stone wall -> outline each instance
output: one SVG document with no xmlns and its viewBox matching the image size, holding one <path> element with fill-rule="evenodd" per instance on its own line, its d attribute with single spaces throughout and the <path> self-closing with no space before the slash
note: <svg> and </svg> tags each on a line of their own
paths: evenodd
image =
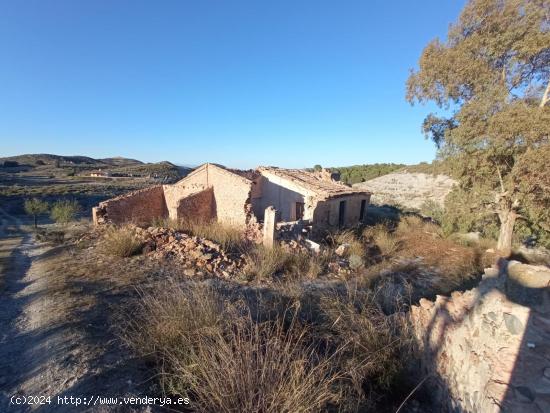
<svg viewBox="0 0 550 413">
<path fill-rule="evenodd" d="M 169 216 L 175 219 L 180 218 L 183 210 L 180 206 L 181 200 L 210 188 L 212 192 L 211 207 L 211 213 L 219 222 L 241 226 L 245 226 L 250 222 L 252 215 L 250 200 L 253 182 L 245 178 L 213 164 L 205 164 L 180 181 L 172 185 L 165 185 L 164 190 Z M 203 197 L 199 199 L 207 199 Z"/>
<path fill-rule="evenodd" d="M 449 297 L 437 296 L 435 302 L 422 299 L 419 305 L 411 308 L 411 318 L 420 349 L 421 377 L 431 377 L 425 386 L 433 397 L 439 411 L 460 412 L 550 412 L 550 301 L 549 297 L 550 269 L 501 260 L 500 269 L 488 269 L 478 288 L 463 292 L 455 292 Z"/>
<path fill-rule="evenodd" d="M 146 225 L 156 218 L 167 216 L 167 210 L 162 186 L 153 186 L 142 190 L 134 191 L 102 202 L 95 208 L 93 208 L 93 219 L 95 224 L 102 224 L 107 223 L 120 224 L 128 222 L 140 225 Z"/>
<path fill-rule="evenodd" d="M 192 194 L 184 198 L 180 199 L 177 208 L 177 218 L 185 220 L 199 222 L 208 222 L 214 218 L 214 214 L 213 205 L 214 197 L 212 188 L 208 188 L 203 191 Z"/>
<path fill-rule="evenodd" d="M 250 199 L 252 188 L 252 181 L 221 168 L 211 166 L 209 169 L 209 181 L 214 193 L 214 204 L 215 214 L 219 222 L 237 226 L 244 226 L 248 225 L 253 217 L 250 203 Z"/>
</svg>

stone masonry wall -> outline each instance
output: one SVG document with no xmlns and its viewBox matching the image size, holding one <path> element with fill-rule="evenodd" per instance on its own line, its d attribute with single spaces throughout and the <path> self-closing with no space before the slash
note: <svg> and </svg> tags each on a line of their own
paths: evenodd
<svg viewBox="0 0 550 413">
<path fill-rule="evenodd" d="M 182 199 L 210 188 L 213 192 L 212 213 L 219 222 L 241 226 L 246 226 L 250 221 L 252 214 L 250 203 L 250 196 L 253 185 L 251 181 L 217 166 L 212 164 L 205 164 L 180 181 L 172 185 L 165 185 L 164 190 L 169 216 L 174 219 L 178 218 L 182 210 L 179 205 Z"/>
<path fill-rule="evenodd" d="M 214 198 L 214 205 L 215 213 L 219 222 L 243 227 L 249 224 L 252 214 L 250 202 L 250 198 L 252 182 L 246 179 L 217 167 L 209 168 L 209 180 L 213 186 Z"/>
<path fill-rule="evenodd" d="M 129 222 L 141 225 L 150 223 L 153 219 L 167 216 L 167 210 L 162 186 L 155 186 L 132 192 L 101 202 L 93 211 L 93 215 L 94 223 L 99 224 L 107 223 L 120 224 Z"/>
<path fill-rule="evenodd" d="M 213 192 L 212 188 L 208 188 L 200 192 L 193 194 L 181 199 L 178 204 L 177 211 L 177 218 L 190 221 L 208 222 L 214 218 L 213 203 Z"/>
<path fill-rule="evenodd" d="M 164 185 L 163 188 L 169 216 L 172 219 L 178 219 L 178 207 L 181 199 L 190 195 L 203 191 L 208 187 L 208 183 L 206 169 L 206 164 L 204 166 L 192 172 L 183 179 L 171 185 Z"/>
<path fill-rule="evenodd" d="M 431 376 L 425 385 L 437 404 L 438 411 L 461 412 L 531 412 L 540 413 L 550 411 L 550 305 L 549 300 L 550 268 L 538 267 L 502 260 L 500 269 L 487 269 L 483 279 L 478 287 L 463 293 L 455 292 L 450 298 L 438 296 L 434 302 L 422 299 L 419 306 L 411 307 L 411 319 L 420 348 L 421 377 Z"/>
</svg>

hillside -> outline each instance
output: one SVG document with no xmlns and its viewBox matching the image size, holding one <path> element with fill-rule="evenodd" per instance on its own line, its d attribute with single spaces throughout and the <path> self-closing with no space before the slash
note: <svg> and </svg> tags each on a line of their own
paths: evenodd
<svg viewBox="0 0 550 413">
<path fill-rule="evenodd" d="M 167 161 L 155 163 L 145 163 L 138 160 L 120 157 L 97 159 L 85 156 L 65 156 L 49 154 L 26 154 L 16 156 L 0 158 L 0 167 L 4 165 L 5 172 L 10 172 L 23 174 L 31 173 L 35 176 L 61 177 L 68 176 L 86 176 L 92 171 L 101 169 L 102 171 L 120 175 L 125 175 L 133 177 L 153 177 L 172 181 L 184 176 L 189 172 L 189 168 L 179 167 Z"/>
<path fill-rule="evenodd" d="M 419 172 L 415 172 L 399 171 L 360 183 L 353 185 L 354 188 L 367 189 L 373 193 L 371 202 L 377 204 L 397 204 L 409 208 L 419 209 L 425 201 L 434 201 L 442 206 L 446 196 L 451 190 L 456 181 L 446 175 L 441 174 L 435 175 Z"/>
<path fill-rule="evenodd" d="M 356 165 L 341 167 L 331 167 L 330 170 L 340 172 L 340 180 L 349 185 L 355 184 L 379 177 L 401 169 L 408 166 L 404 164 L 386 163 L 377 163 L 373 164 Z"/>
</svg>

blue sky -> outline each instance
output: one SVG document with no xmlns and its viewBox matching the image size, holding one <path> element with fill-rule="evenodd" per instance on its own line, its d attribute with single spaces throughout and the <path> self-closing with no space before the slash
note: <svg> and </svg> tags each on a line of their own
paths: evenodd
<svg viewBox="0 0 550 413">
<path fill-rule="evenodd" d="M 464 5 L 463 0 L 393 1 L 283 1 L 239 0 L 123 1 L 0 1 L 0 156 L 30 153 L 80 154 L 96 157 L 123 156 L 149 161 L 167 160 L 180 164 L 195 165 L 207 161 L 245 168 L 263 165 L 302 167 L 318 164 L 333 166 L 380 162 L 415 163 L 434 159 L 434 145 L 424 139 L 419 126 L 432 106 L 410 106 L 405 100 L 405 83 L 410 68 L 415 67 L 422 49 L 433 37 L 443 36 Z"/>
</svg>

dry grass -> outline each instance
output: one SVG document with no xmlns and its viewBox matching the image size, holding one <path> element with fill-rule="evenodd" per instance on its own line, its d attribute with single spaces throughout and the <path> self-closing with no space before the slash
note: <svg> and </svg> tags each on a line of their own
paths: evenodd
<svg viewBox="0 0 550 413">
<path fill-rule="evenodd" d="M 376 303 L 376 295 L 371 292 L 348 288 L 344 293 L 326 289 L 304 295 L 298 292 L 293 298 L 276 289 L 257 297 L 243 292 L 227 295 L 215 287 L 192 283 L 181 285 L 170 283 L 142 294 L 138 309 L 127 316 L 127 327 L 123 335 L 126 343 L 140 355 L 155 361 L 163 391 L 167 394 L 190 397 L 193 410 L 204 412 L 294 412 L 357 411 L 366 407 L 374 407 L 380 395 L 394 386 L 408 356 L 409 332 L 401 313 L 387 318 Z"/>
<path fill-rule="evenodd" d="M 377 292 L 380 302 L 386 312 L 394 312 L 400 306 L 406 306 L 422 297 L 428 297 L 438 294 L 445 294 L 468 285 L 481 273 L 487 264 L 479 247 L 468 247 L 444 237 L 439 226 L 416 216 L 407 216 L 402 218 L 398 226 L 392 231 L 382 224 L 366 228 L 363 233 L 364 240 L 371 245 L 374 255 L 371 259 L 371 264 L 365 271 L 365 278 Z"/>
<path fill-rule="evenodd" d="M 399 249 L 400 243 L 396 236 L 389 231 L 388 227 L 384 224 L 377 224 L 376 226 L 370 227 L 365 228 L 362 235 L 367 242 L 371 242 L 375 244 L 378 249 L 379 254 L 384 257 L 390 257 L 396 254 Z"/>
<path fill-rule="evenodd" d="M 353 256 L 364 257 L 366 252 L 365 247 L 361 241 L 353 230 L 343 230 L 345 231 L 340 231 L 331 236 L 332 240 L 331 239 L 332 244 L 336 246 L 344 244 L 349 244 L 349 249 L 348 256 Z"/>
<path fill-rule="evenodd" d="M 320 274 L 324 269 L 327 260 L 325 256 L 315 256 L 300 252 L 289 252 L 277 245 L 272 248 L 268 248 L 258 245 L 246 255 L 246 259 L 247 263 L 243 271 L 246 278 L 251 279 L 259 279 L 263 280 L 271 278 L 275 276 L 283 276 L 286 278 L 298 278 L 305 275 L 310 278 L 314 278 Z"/>
<path fill-rule="evenodd" d="M 364 383 L 368 382 L 371 387 L 383 391 L 388 390 L 402 370 L 404 361 L 404 357 L 408 356 L 408 350 L 411 336 L 405 318 L 401 313 L 397 313 L 392 316 L 385 316 L 377 302 L 377 295 L 371 290 L 360 290 L 355 286 L 347 285 L 344 294 L 326 294 L 321 296 L 320 305 L 324 319 L 322 329 L 329 336 L 328 340 L 331 346 L 342 348 L 344 353 L 338 360 L 341 364 L 338 368 L 345 373 L 347 395 L 346 400 L 352 404 L 345 409 L 355 411 L 358 403 L 362 404 L 366 402 L 363 389 Z"/>
<path fill-rule="evenodd" d="M 112 227 L 107 229 L 103 236 L 101 247 L 104 253 L 120 257 L 129 257 L 140 253 L 143 245 L 142 241 L 131 227 Z"/>
<path fill-rule="evenodd" d="M 230 303 L 218 291 L 204 287 L 182 287 L 171 285 L 158 295 L 150 294 L 143 295 L 138 318 L 130 317 L 130 325 L 125 336 L 128 343 L 141 354 L 154 356 L 161 371 L 161 384 L 166 393 L 191 397 L 194 410 L 208 412 L 304 412 L 320 412 L 329 402 L 338 402 L 339 394 L 334 385 L 340 377 L 340 373 L 334 370 L 333 357 L 324 354 L 309 341 L 309 330 L 294 317 L 289 325 L 284 323 L 282 318 L 261 322 L 255 322 L 246 306 Z"/>
</svg>

